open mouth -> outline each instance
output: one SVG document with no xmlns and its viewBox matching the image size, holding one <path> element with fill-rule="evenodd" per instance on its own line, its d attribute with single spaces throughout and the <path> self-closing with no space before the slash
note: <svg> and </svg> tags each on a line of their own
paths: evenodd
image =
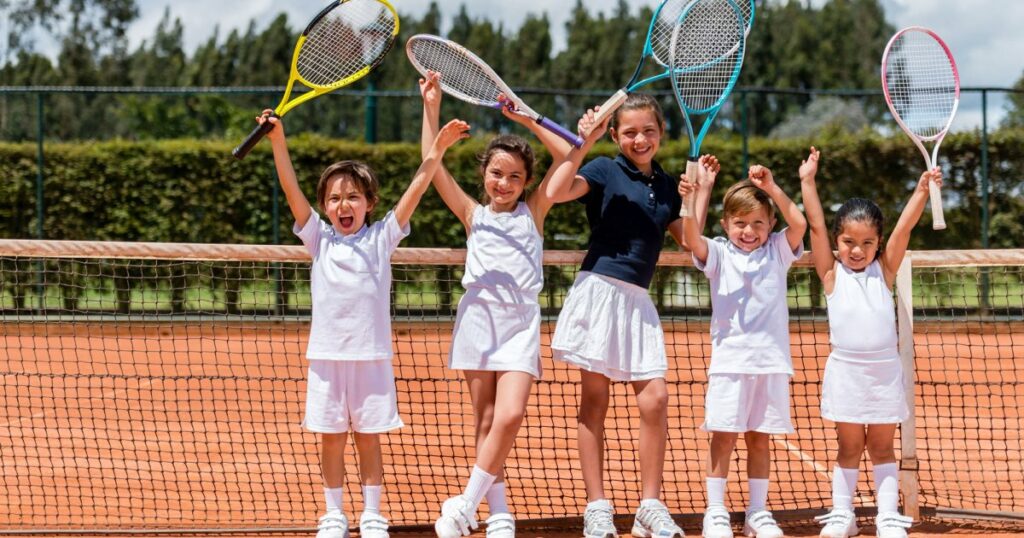
<svg viewBox="0 0 1024 538">
<path fill-rule="evenodd" d="M 348 229 L 353 225 L 355 218 L 350 216 L 348 217 L 340 217 L 339 222 L 342 228 Z"/>
</svg>

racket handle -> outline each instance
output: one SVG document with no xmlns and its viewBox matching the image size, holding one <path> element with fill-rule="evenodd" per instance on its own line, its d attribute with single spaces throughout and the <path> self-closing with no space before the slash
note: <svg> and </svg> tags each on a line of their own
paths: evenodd
<svg viewBox="0 0 1024 538">
<path fill-rule="evenodd" d="M 538 120 L 539 124 L 548 130 L 564 139 L 575 147 L 578 148 L 582 147 L 584 141 L 581 137 L 565 128 L 559 124 L 545 117 L 541 116 Z"/>
<path fill-rule="evenodd" d="M 942 203 L 941 188 L 932 181 L 930 182 L 929 188 L 933 225 L 933 230 L 942 230 L 946 228 Z"/>
<path fill-rule="evenodd" d="M 269 121 L 265 121 L 255 128 L 240 145 L 233 150 L 232 154 L 235 158 L 240 160 L 244 158 L 257 143 L 268 133 L 274 128 L 274 124 Z"/>
<path fill-rule="evenodd" d="M 624 89 L 620 89 L 604 103 L 600 107 L 595 117 L 594 126 L 599 125 L 615 112 L 624 102 L 629 95 Z M 590 134 L 591 130 L 581 133 L 586 139 Z"/>
<path fill-rule="evenodd" d="M 683 199 L 679 216 L 684 218 L 687 217 L 696 217 L 696 210 L 695 206 L 697 193 L 693 193 Z M 697 183 L 697 176 L 700 172 L 700 167 L 697 160 L 690 158 L 687 162 L 685 174 L 689 183 Z"/>
</svg>

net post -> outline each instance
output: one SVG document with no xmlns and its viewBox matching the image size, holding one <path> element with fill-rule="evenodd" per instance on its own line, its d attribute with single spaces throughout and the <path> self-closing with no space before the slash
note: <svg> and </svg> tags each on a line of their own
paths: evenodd
<svg viewBox="0 0 1024 538">
<path fill-rule="evenodd" d="M 913 308 L 912 253 L 908 251 L 901 264 L 896 276 L 896 295 L 898 338 L 898 348 L 903 368 L 906 400 L 910 411 L 908 418 L 901 424 L 900 432 L 901 438 L 900 487 L 903 499 L 905 515 L 919 521 L 921 515 L 918 500 L 918 462 L 916 454 L 915 383 Z"/>
</svg>

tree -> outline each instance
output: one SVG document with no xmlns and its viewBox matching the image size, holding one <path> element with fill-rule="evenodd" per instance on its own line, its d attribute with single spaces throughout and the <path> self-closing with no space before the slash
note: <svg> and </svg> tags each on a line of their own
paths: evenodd
<svg viewBox="0 0 1024 538">
<path fill-rule="evenodd" d="M 1013 86 L 1014 92 L 1008 94 L 1007 114 L 1001 125 L 1006 128 L 1024 128 L 1024 72 Z"/>
</svg>

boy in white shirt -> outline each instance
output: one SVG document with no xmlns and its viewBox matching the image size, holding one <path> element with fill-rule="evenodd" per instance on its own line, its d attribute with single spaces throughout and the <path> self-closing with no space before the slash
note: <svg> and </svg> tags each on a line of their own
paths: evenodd
<svg viewBox="0 0 1024 538">
<path fill-rule="evenodd" d="M 800 210 L 775 182 L 771 172 L 763 166 L 755 165 L 749 169 L 748 179 L 732 186 L 726 193 L 721 224 L 727 236 L 711 240 L 702 236 L 696 219 L 684 217 L 684 236 L 691 247 L 695 265 L 707 275 L 710 281 L 712 303 L 712 352 L 703 429 L 712 432 L 707 483 L 708 507 L 704 516 L 703 536 L 709 538 L 731 538 L 733 534 L 724 500 L 730 460 L 738 435 L 743 433 L 748 453 L 747 469 L 750 496 L 744 528 L 744 535 L 760 538 L 778 538 L 783 534 L 766 507 L 770 461 L 769 434 L 793 433 L 789 412 L 789 380 L 793 373 L 789 338 L 786 277 L 789 267 L 802 253 L 802 240 L 807 224 Z M 784 231 L 773 233 L 777 206 L 789 225 Z M 678 190 L 684 199 L 695 192 L 695 184 L 683 180 Z"/>
</svg>

